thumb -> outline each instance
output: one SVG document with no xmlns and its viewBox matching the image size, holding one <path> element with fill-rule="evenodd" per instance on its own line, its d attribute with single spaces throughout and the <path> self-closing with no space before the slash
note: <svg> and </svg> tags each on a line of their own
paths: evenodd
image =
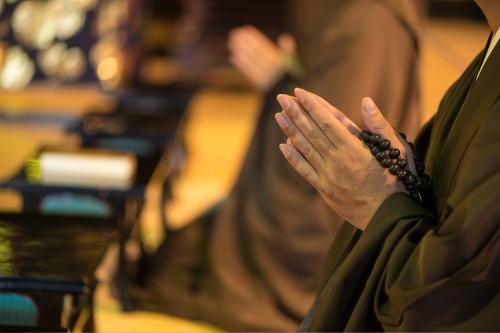
<svg viewBox="0 0 500 333">
<path fill-rule="evenodd" d="M 287 54 L 291 54 L 295 53 L 296 49 L 296 43 L 294 38 L 289 34 L 284 34 L 280 35 L 277 40 L 278 47 L 285 53 Z"/>
<path fill-rule="evenodd" d="M 382 138 L 387 139 L 391 142 L 394 147 L 399 149 L 408 162 L 409 168 L 416 175 L 416 170 L 412 150 L 406 141 L 395 131 L 391 125 L 385 118 L 380 111 L 371 98 L 367 97 L 362 100 L 362 114 L 365 123 L 369 131 L 375 134 L 379 134 Z"/>
<path fill-rule="evenodd" d="M 385 138 L 393 137 L 395 134 L 395 132 L 391 125 L 389 124 L 380 111 L 371 98 L 367 97 L 362 100 L 362 115 L 365 123 L 368 129 L 372 132 L 380 135 Z"/>
</svg>

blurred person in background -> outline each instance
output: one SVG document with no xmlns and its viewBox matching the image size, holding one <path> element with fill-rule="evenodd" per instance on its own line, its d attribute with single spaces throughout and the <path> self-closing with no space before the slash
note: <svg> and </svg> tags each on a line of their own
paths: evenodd
<svg viewBox="0 0 500 333">
<path fill-rule="evenodd" d="M 335 215 L 314 188 L 298 174 L 278 152 L 276 147 L 287 138 L 275 122 L 274 114 L 281 110 L 275 99 L 277 93 L 291 93 L 296 86 L 306 87 L 345 110 L 358 110 L 361 97 L 372 96 L 392 124 L 411 138 L 420 127 L 419 98 L 419 15 L 413 0 L 289 0 L 290 32 L 279 37 L 276 44 L 255 27 L 246 26 L 233 30 L 228 37 L 230 60 L 249 80 L 262 95 L 260 116 L 239 176 L 227 198 L 184 228 L 170 232 L 155 254 L 150 258 L 138 284 L 132 287 L 131 291 L 139 308 L 208 322 L 228 331 L 295 331 L 307 312 L 318 288 L 319 278 L 330 245 L 343 219 Z M 357 112 L 348 116 L 356 122 L 363 120 Z"/>
</svg>

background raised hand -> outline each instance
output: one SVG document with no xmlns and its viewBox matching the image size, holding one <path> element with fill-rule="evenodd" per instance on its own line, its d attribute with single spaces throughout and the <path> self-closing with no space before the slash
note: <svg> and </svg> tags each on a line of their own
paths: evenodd
<svg viewBox="0 0 500 333">
<path fill-rule="evenodd" d="M 287 34 L 280 35 L 275 43 L 257 28 L 253 26 L 248 25 L 239 28 L 233 29 L 228 36 L 228 49 L 230 53 L 229 59 L 231 63 L 241 71 L 258 91 L 265 93 L 286 73 L 295 52 L 296 46 L 295 41 L 291 35 Z"/>
</svg>

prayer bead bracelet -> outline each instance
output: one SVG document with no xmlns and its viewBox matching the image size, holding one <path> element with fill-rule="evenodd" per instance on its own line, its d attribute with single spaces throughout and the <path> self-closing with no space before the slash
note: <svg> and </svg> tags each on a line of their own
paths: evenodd
<svg viewBox="0 0 500 333">
<path fill-rule="evenodd" d="M 410 170 L 407 170 L 408 163 L 406 159 L 400 157 L 400 150 L 392 147 L 391 142 L 386 139 L 382 139 L 379 134 L 374 134 L 365 129 L 361 131 L 358 137 L 362 142 L 368 146 L 370 150 L 381 166 L 388 169 L 389 173 L 397 177 L 398 181 L 403 182 L 410 197 L 426 208 L 432 211 L 432 202 L 433 192 L 430 183 L 430 177 L 424 172 L 425 168 L 424 164 L 420 162 L 420 157 L 418 153 L 413 152 L 413 157 L 418 175 L 414 175 Z M 406 140 L 406 136 L 403 132 L 398 134 L 405 140 L 413 151 L 414 145 Z"/>
</svg>

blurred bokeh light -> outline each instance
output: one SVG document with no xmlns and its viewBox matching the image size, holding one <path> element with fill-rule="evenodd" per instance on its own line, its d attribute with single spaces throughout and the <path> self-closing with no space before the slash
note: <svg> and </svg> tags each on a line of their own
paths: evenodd
<svg viewBox="0 0 500 333">
<path fill-rule="evenodd" d="M 129 16 L 128 6 L 130 0 L 0 0 L 0 90 L 18 91 L 37 81 L 47 81 L 59 83 L 99 82 L 104 90 L 113 90 L 121 85 L 123 62 L 123 51 L 127 38 L 126 26 Z"/>
</svg>

